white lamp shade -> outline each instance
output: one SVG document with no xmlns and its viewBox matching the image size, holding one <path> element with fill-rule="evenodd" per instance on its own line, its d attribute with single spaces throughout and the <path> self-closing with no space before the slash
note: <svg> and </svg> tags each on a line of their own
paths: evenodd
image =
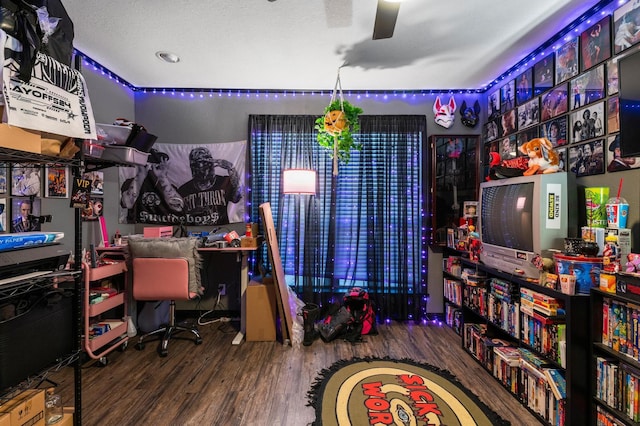
<svg viewBox="0 0 640 426">
<path fill-rule="evenodd" d="M 304 194 L 315 195 L 316 191 L 316 173 L 314 170 L 302 169 L 289 169 L 283 171 L 283 194 Z"/>
</svg>

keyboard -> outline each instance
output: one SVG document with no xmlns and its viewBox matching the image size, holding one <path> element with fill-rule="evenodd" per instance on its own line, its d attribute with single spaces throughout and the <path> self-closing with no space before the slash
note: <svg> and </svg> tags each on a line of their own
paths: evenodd
<svg viewBox="0 0 640 426">
<path fill-rule="evenodd" d="M 9 284 L 17 282 L 27 280 L 52 273 L 52 271 L 36 271 L 29 273 L 15 276 L 0 280 L 0 286 Z"/>
</svg>

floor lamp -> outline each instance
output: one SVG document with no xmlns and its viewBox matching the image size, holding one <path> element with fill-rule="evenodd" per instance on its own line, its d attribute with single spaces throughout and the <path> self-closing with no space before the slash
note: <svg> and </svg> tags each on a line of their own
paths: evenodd
<svg viewBox="0 0 640 426">
<path fill-rule="evenodd" d="M 316 195 L 316 171 L 308 169 L 288 169 L 283 171 L 283 194 L 301 195 Z M 318 318 L 320 312 L 320 308 L 317 304 L 311 303 L 306 303 L 302 309 L 301 316 L 302 314 L 304 331 L 303 346 L 310 346 L 315 337 L 315 323 Z"/>
</svg>

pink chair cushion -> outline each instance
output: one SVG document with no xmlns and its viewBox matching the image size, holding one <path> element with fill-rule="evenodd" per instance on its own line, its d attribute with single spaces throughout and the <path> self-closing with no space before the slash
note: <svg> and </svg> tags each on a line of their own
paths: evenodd
<svg viewBox="0 0 640 426">
<path fill-rule="evenodd" d="M 134 258 L 132 262 L 133 268 L 133 296 L 135 300 L 189 300 L 189 265 L 186 258 Z"/>
</svg>

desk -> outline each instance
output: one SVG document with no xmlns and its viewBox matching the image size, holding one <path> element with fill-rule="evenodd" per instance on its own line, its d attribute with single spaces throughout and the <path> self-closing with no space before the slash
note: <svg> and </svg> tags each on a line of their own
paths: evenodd
<svg viewBox="0 0 640 426">
<path fill-rule="evenodd" d="M 233 253 L 237 254 L 237 258 L 241 265 L 240 293 L 241 303 L 240 315 L 241 321 L 240 330 L 231 343 L 234 345 L 239 345 L 243 341 L 246 330 L 246 290 L 249 281 L 248 260 L 249 254 L 258 250 L 258 247 L 230 247 L 220 248 L 210 247 L 208 248 L 202 247 L 197 249 L 201 254 L 214 253 Z M 126 246 L 118 246 L 114 247 L 96 248 L 101 253 L 110 252 L 121 253 Z"/>
<path fill-rule="evenodd" d="M 240 330 L 231 343 L 234 345 L 238 345 L 243 341 L 246 330 L 246 290 L 249 282 L 248 259 L 249 253 L 257 251 L 258 247 L 233 247 L 217 248 L 211 247 L 209 248 L 198 248 L 198 251 L 202 253 L 210 253 L 214 252 L 223 253 L 236 253 L 241 264 L 241 278 L 240 282 L 241 288 L 240 290 L 241 302 L 240 316 L 241 320 Z"/>
</svg>

